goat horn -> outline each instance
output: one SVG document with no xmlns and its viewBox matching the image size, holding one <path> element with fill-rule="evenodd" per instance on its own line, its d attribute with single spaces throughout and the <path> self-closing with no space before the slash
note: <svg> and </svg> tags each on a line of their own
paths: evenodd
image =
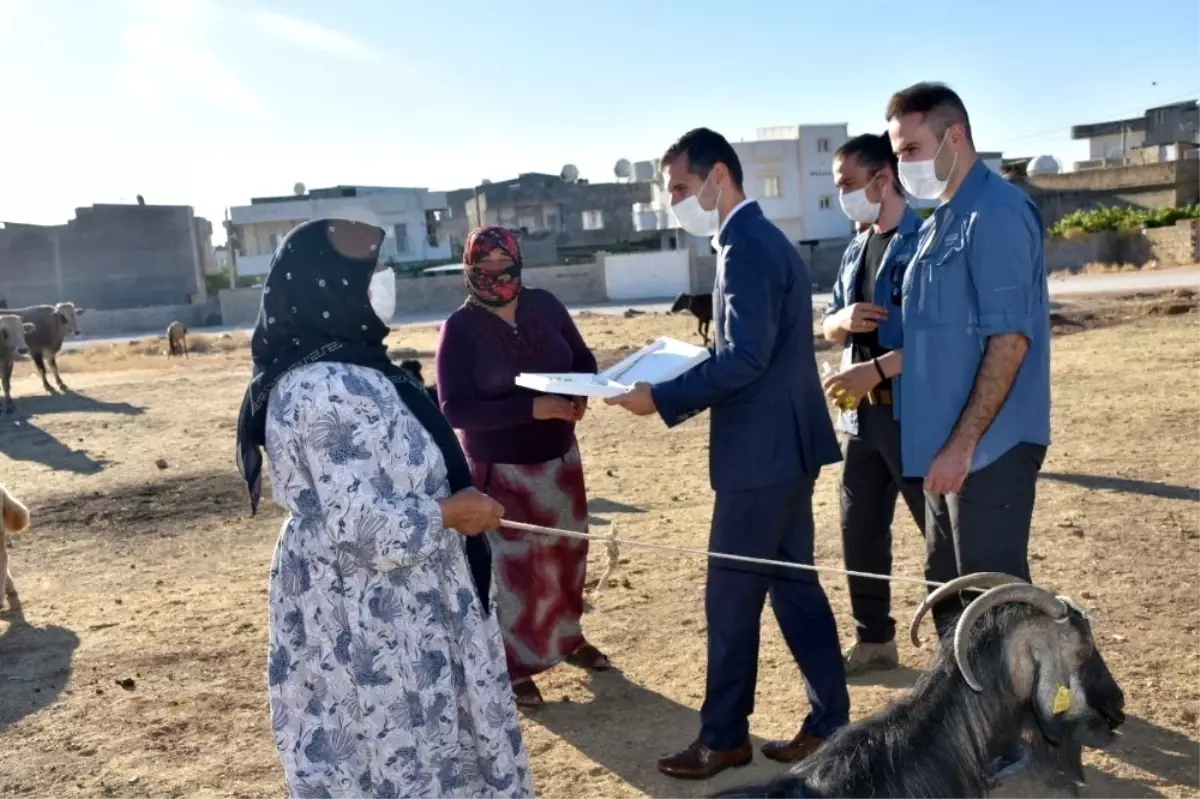
<svg viewBox="0 0 1200 799">
<path fill-rule="evenodd" d="M 1066 605 L 1052 593 L 1043 588 L 1022 582 L 993 587 L 977 598 L 968 606 L 958 620 L 954 635 L 954 656 L 959 669 L 968 685 L 977 692 L 982 691 L 982 686 L 974 676 L 969 663 L 968 648 L 970 631 L 979 618 L 992 609 L 1001 605 L 1011 603 L 1025 604 L 1037 608 L 1056 620 L 1064 618 L 1068 612 Z"/>
<path fill-rule="evenodd" d="M 916 610 L 910 623 L 910 637 L 914 646 L 920 647 L 919 628 L 921 622 L 932 606 L 951 595 L 972 588 L 982 590 L 1002 585 L 1026 582 L 1009 574 L 994 572 L 981 572 L 961 576 L 946 583 L 929 593 Z"/>
</svg>

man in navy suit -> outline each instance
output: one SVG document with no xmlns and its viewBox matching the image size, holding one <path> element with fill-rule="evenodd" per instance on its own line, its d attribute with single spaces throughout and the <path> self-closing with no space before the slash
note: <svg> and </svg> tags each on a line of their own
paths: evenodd
<svg viewBox="0 0 1200 799">
<path fill-rule="evenodd" d="M 842 458 L 820 384 L 814 353 L 811 280 L 797 249 L 743 192 L 741 164 L 732 146 L 718 133 L 702 128 L 689 132 L 668 149 L 661 162 L 677 220 L 688 233 L 711 236 L 719 257 L 713 296 L 716 343 L 712 357 L 680 377 L 654 386 L 639 383 L 624 395 L 605 401 L 643 416 L 657 412 L 668 426 L 675 426 L 710 408 L 710 480 L 716 495 L 709 543 L 710 551 L 810 565 L 814 562 L 812 491 L 821 467 Z M 785 639 L 804 676 L 811 710 L 795 739 L 765 744 L 763 755 L 783 763 L 802 760 L 848 720 L 849 700 L 835 619 L 815 572 L 709 559 L 705 604 L 708 635 L 708 677 L 699 738 L 683 751 L 659 760 L 659 771 L 676 778 L 704 779 L 752 760 L 748 719 L 754 707 L 761 613 L 768 594 Z"/>
</svg>

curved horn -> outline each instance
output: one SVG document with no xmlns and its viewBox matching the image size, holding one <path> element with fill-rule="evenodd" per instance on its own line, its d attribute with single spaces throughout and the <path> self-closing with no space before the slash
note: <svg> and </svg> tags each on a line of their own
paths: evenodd
<svg viewBox="0 0 1200 799">
<path fill-rule="evenodd" d="M 1056 620 L 1060 620 L 1068 614 L 1067 606 L 1052 593 L 1042 588 L 1024 582 L 993 587 L 973 601 L 959 618 L 954 635 L 954 656 L 959 669 L 968 685 L 977 692 L 982 691 L 982 686 L 974 676 L 969 663 L 968 653 L 969 633 L 974 624 L 988 611 L 1003 604 L 1018 603 L 1035 607 Z"/>
<path fill-rule="evenodd" d="M 928 594 L 916 610 L 910 623 L 910 637 L 914 646 L 921 647 L 918 633 L 921 622 L 932 606 L 949 596 L 965 589 L 976 588 L 981 590 L 1014 583 L 1024 583 L 1025 581 L 1011 575 L 995 572 L 981 572 L 961 576 L 944 584 Z"/>
</svg>

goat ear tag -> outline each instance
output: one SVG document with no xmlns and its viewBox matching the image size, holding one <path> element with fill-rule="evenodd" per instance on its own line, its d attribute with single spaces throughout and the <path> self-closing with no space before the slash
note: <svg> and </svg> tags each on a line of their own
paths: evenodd
<svg viewBox="0 0 1200 799">
<path fill-rule="evenodd" d="M 1069 689 L 1065 686 L 1059 686 L 1052 704 L 1052 711 L 1054 715 L 1060 715 L 1066 712 L 1070 708 L 1071 695 Z"/>
</svg>

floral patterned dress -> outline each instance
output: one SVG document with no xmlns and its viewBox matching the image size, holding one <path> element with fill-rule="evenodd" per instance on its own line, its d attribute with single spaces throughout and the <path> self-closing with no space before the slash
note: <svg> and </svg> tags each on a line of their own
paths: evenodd
<svg viewBox="0 0 1200 799">
<path fill-rule="evenodd" d="M 484 618 L 457 531 L 443 527 L 437 500 L 450 494 L 442 455 L 382 373 L 355 365 L 321 363 L 298 367 L 280 379 L 270 395 L 266 441 L 275 501 L 290 511 L 275 552 L 270 585 L 269 693 L 273 728 L 292 797 L 532 797 L 533 787 L 494 612 Z"/>
</svg>

